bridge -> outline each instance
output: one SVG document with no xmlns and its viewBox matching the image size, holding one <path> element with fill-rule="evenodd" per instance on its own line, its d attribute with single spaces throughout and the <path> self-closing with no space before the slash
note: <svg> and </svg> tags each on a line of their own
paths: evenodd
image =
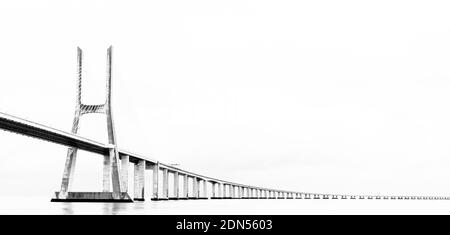
<svg viewBox="0 0 450 235">
<path fill-rule="evenodd" d="M 354 200 L 358 199 L 377 200 L 450 200 L 448 196 L 404 196 L 382 195 L 355 195 L 303 192 L 274 189 L 243 184 L 215 178 L 188 171 L 145 156 L 121 149 L 117 145 L 112 114 L 111 93 L 112 67 L 112 46 L 107 49 L 107 61 L 106 100 L 104 104 L 94 105 L 86 105 L 81 102 L 82 62 L 82 50 L 77 47 L 77 94 L 74 119 L 71 133 L 66 132 L 27 120 L 9 115 L 4 113 L 0 113 L 0 129 L 66 146 L 68 147 L 60 191 L 55 192 L 52 202 L 129 202 L 145 200 L 145 171 L 152 170 L 152 193 L 151 200 L 231 199 L 345 199 Z M 78 149 L 96 154 L 103 157 L 103 192 L 73 192 L 71 190 Z M 106 115 L 108 138 L 107 144 L 97 142 L 77 135 L 80 117 L 91 113 L 97 113 Z M 134 166 L 133 197 L 129 196 L 129 188 L 128 181 L 130 164 Z M 173 184 L 169 185 L 169 177 L 172 177 Z M 169 186 L 173 187 L 172 193 L 169 193 Z"/>
</svg>

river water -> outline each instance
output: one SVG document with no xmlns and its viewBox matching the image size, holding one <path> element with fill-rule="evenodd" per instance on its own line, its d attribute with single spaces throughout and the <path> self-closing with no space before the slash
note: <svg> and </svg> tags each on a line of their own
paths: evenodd
<svg viewBox="0 0 450 235">
<path fill-rule="evenodd" d="M 72 203 L 50 202 L 50 197 L 8 197 L 6 198 L 0 198 L 0 214 L 114 214 L 223 214 L 450 214 L 450 201 L 430 201 L 408 200 L 302 200 L 296 199 L 257 200 L 253 199 L 241 200 L 236 199 L 232 200 L 205 200 L 173 201 L 150 201 L 130 203 Z"/>
</svg>

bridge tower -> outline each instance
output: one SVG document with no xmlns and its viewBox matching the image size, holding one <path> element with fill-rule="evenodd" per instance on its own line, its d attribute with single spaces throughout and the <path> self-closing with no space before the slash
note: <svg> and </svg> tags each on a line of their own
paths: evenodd
<svg viewBox="0 0 450 235">
<path fill-rule="evenodd" d="M 103 163 L 103 192 L 71 192 L 71 187 L 73 182 L 78 148 L 70 147 L 68 150 L 62 180 L 60 192 L 56 192 L 52 201 L 99 201 L 103 202 L 108 201 L 121 201 L 128 202 L 132 201 L 127 192 L 125 184 L 121 178 L 121 171 L 119 167 L 119 154 L 117 148 L 117 144 L 112 114 L 111 95 L 112 65 L 112 45 L 107 49 L 106 99 L 105 103 L 97 105 L 89 105 L 81 103 L 82 89 L 82 74 L 83 52 L 78 46 L 77 51 L 77 91 L 75 113 L 72 128 L 72 133 L 76 134 L 78 133 L 80 117 L 85 114 L 97 113 L 106 115 L 108 139 L 108 144 L 109 152 L 104 154 Z M 112 183 L 112 192 L 111 190 Z"/>
</svg>

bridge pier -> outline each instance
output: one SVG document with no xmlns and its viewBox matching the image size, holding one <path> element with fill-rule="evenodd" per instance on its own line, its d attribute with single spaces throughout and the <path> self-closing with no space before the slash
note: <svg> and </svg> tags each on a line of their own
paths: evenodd
<svg viewBox="0 0 450 235">
<path fill-rule="evenodd" d="M 168 171 L 168 169 L 167 168 L 163 168 L 163 175 L 162 196 L 161 200 L 168 200 L 169 188 Z"/>
<path fill-rule="evenodd" d="M 122 155 L 121 158 L 121 172 L 123 192 L 128 192 L 128 182 L 129 164 L 129 156 L 127 155 Z"/>
<path fill-rule="evenodd" d="M 193 177 L 193 195 L 194 193 L 193 198 L 195 199 L 199 199 L 200 197 L 200 186 L 199 188 L 200 179 L 196 177 Z"/>
<path fill-rule="evenodd" d="M 221 183 L 217 183 L 217 198 L 220 199 L 218 198 L 222 199 L 224 197 L 223 192 L 223 184 Z"/>
<path fill-rule="evenodd" d="M 215 182 L 211 182 L 211 189 L 212 187 L 211 194 L 211 199 L 215 199 L 217 198 L 216 189 L 216 184 Z"/>
<path fill-rule="evenodd" d="M 205 199 L 209 199 L 208 194 L 207 180 L 205 178 L 203 181 L 203 198 Z"/>
<path fill-rule="evenodd" d="M 234 185 L 229 185 L 229 191 L 231 200 L 232 199 L 236 198 L 235 197 Z"/>
<path fill-rule="evenodd" d="M 174 193 L 174 199 L 178 200 L 180 196 L 179 187 L 179 174 L 178 172 L 174 172 L 174 189 L 173 187 Z"/>
<path fill-rule="evenodd" d="M 152 193 L 152 200 L 158 200 L 159 198 L 159 171 L 160 169 L 159 162 L 152 166 L 153 175 L 152 186 L 153 186 Z"/>
<path fill-rule="evenodd" d="M 145 199 L 145 195 L 144 191 L 145 185 L 145 160 L 139 160 L 134 166 L 134 200 L 139 201 L 144 201 Z"/>
<path fill-rule="evenodd" d="M 111 160 L 110 156 L 106 155 L 104 155 L 103 160 L 103 185 L 103 192 L 108 192 L 110 191 L 111 183 L 110 184 L 111 178 Z"/>
<path fill-rule="evenodd" d="M 184 174 L 183 177 L 183 199 L 188 199 L 189 197 L 189 186 L 188 188 L 189 182 L 189 178 L 187 174 Z"/>
<path fill-rule="evenodd" d="M 227 198 L 227 185 L 225 184 L 221 185 L 223 186 L 222 189 L 223 189 L 222 192 L 222 198 L 225 199 Z"/>
</svg>

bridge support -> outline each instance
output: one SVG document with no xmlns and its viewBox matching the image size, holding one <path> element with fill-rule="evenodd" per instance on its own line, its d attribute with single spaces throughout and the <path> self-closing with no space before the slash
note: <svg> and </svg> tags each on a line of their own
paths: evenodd
<svg viewBox="0 0 450 235">
<path fill-rule="evenodd" d="M 211 199 L 215 199 L 217 198 L 216 189 L 216 184 L 215 182 L 211 182 L 211 189 L 212 187 L 211 194 Z"/>
<path fill-rule="evenodd" d="M 158 200 L 159 198 L 159 171 L 160 167 L 159 166 L 159 162 L 152 166 L 153 175 L 152 186 L 153 184 L 152 193 L 152 200 Z"/>
<path fill-rule="evenodd" d="M 144 196 L 145 196 L 144 190 L 145 186 L 145 160 L 139 160 L 134 166 L 134 200 L 139 201 L 143 201 L 145 200 Z"/>
<path fill-rule="evenodd" d="M 162 184 L 163 189 L 163 193 L 162 198 L 159 199 L 166 200 L 168 199 L 169 191 L 169 184 L 168 173 L 168 169 L 164 168 L 163 171 L 163 186 Z"/>
<path fill-rule="evenodd" d="M 223 184 L 223 198 L 226 199 L 231 198 L 231 195 L 228 195 L 229 193 L 229 191 L 227 195 L 227 186 L 228 187 L 230 186 L 227 184 Z"/>
<path fill-rule="evenodd" d="M 134 200 L 137 201 L 143 201 L 145 200 L 144 195 L 145 195 L 144 191 L 145 185 L 145 160 L 139 160 L 134 166 Z"/>
<path fill-rule="evenodd" d="M 218 197 L 220 198 L 224 198 L 225 196 L 224 190 L 224 186 L 223 183 L 218 183 Z"/>
<path fill-rule="evenodd" d="M 55 197 L 51 200 L 55 202 L 61 201 L 80 202 L 108 202 L 112 201 L 117 202 L 133 202 L 123 185 L 119 163 L 119 155 L 117 150 L 117 146 L 112 114 L 111 98 L 112 58 L 112 46 L 107 51 L 107 71 L 106 94 L 106 100 L 104 104 L 96 105 L 86 105 L 81 103 L 82 63 L 82 50 L 77 47 L 77 67 L 78 71 L 77 82 L 77 95 L 75 111 L 72 129 L 72 133 L 76 134 L 78 133 L 80 117 L 85 114 L 94 113 L 100 113 L 106 116 L 108 138 L 108 142 L 110 147 L 109 152 L 104 154 L 103 183 L 103 192 L 70 192 L 74 177 L 75 166 L 77 155 L 77 148 L 69 148 L 67 154 L 60 191 L 55 193 Z M 112 185 L 112 193 L 109 187 Z"/>
<path fill-rule="evenodd" d="M 198 199 L 200 195 L 199 188 L 199 179 L 197 177 L 193 177 L 193 197 L 194 199 Z"/>
<path fill-rule="evenodd" d="M 129 157 L 128 155 L 125 155 L 121 156 L 121 171 L 123 191 L 126 192 L 128 192 L 128 182 L 129 164 Z"/>
<path fill-rule="evenodd" d="M 173 184 L 174 195 L 173 199 L 177 200 L 177 198 L 178 200 L 180 196 L 179 189 L 179 174 L 178 172 L 174 172 L 174 186 Z"/>
<path fill-rule="evenodd" d="M 183 177 L 183 190 L 184 198 L 187 199 L 189 198 L 189 186 L 188 188 L 189 183 L 189 179 L 188 175 L 185 174 Z"/>
<path fill-rule="evenodd" d="M 207 180 L 203 180 L 203 198 L 207 199 L 209 198 L 208 195 L 208 191 Z"/>
</svg>

